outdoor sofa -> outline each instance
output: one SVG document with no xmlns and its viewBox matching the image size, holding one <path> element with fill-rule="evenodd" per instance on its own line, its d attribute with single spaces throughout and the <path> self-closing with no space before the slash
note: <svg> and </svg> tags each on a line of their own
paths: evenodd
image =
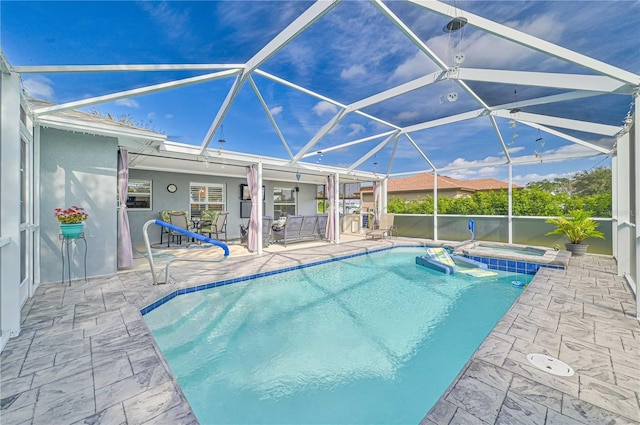
<svg viewBox="0 0 640 425">
<path fill-rule="evenodd" d="M 327 215 L 295 215 L 293 216 L 288 216 L 284 224 L 281 228 L 274 228 L 272 232 L 272 240 L 275 242 L 282 242 L 285 247 L 289 243 L 313 240 L 326 238 L 326 231 Z"/>
</svg>

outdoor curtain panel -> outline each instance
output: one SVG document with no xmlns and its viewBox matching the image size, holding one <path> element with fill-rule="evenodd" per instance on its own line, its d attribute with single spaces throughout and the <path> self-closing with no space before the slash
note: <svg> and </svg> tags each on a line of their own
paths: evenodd
<svg viewBox="0 0 640 425">
<path fill-rule="evenodd" d="M 327 178 L 327 186 L 329 205 L 329 212 L 328 214 L 325 232 L 326 236 L 329 241 L 335 241 L 336 237 L 335 232 L 335 208 L 337 208 L 335 196 L 335 175 L 331 174 Z"/>
<path fill-rule="evenodd" d="M 118 193 L 120 202 L 118 210 L 118 227 L 117 250 L 117 260 L 118 268 L 124 268 L 133 266 L 133 254 L 130 233 L 130 227 L 129 223 L 126 203 L 128 195 L 128 153 L 126 149 L 119 149 L 118 154 Z"/>
<path fill-rule="evenodd" d="M 373 218 L 370 229 L 377 229 L 379 226 L 379 215 L 380 215 L 378 207 L 379 206 L 380 190 L 380 183 L 377 181 L 373 181 L 373 197 L 374 205 Z"/>
<path fill-rule="evenodd" d="M 249 251 L 254 252 L 258 251 L 258 200 L 258 176 L 257 165 L 253 164 L 247 167 L 247 181 L 251 196 L 251 210 L 248 230 L 247 247 Z"/>
</svg>

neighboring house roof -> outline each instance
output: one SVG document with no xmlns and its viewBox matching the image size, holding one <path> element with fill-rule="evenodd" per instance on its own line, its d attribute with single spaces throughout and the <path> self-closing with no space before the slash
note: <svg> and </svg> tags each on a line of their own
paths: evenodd
<svg viewBox="0 0 640 425">
<path fill-rule="evenodd" d="M 508 182 L 506 182 L 492 178 L 487 178 L 485 179 L 478 179 L 463 181 L 467 187 L 472 188 L 476 190 L 487 190 L 508 189 Z M 512 184 L 512 188 L 523 188 L 520 185 Z"/>
<path fill-rule="evenodd" d="M 449 189 L 474 192 L 477 191 L 507 189 L 509 183 L 492 178 L 468 180 L 458 180 L 450 177 L 438 175 L 438 190 Z M 402 192 L 416 192 L 433 191 L 434 187 L 433 173 L 422 173 L 413 176 L 400 178 L 390 179 L 387 183 L 387 193 Z M 373 187 L 362 187 L 360 192 L 371 192 Z M 513 184 L 513 188 L 521 188 L 521 186 Z"/>
</svg>

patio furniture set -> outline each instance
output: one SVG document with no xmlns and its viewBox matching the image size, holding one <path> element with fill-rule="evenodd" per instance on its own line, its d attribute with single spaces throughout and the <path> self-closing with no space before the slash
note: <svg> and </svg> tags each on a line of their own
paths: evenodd
<svg viewBox="0 0 640 425">
<path fill-rule="evenodd" d="M 184 210 L 166 210 L 160 212 L 161 220 L 172 225 L 219 240 L 221 235 L 224 235 L 224 241 L 227 242 L 227 231 L 226 226 L 227 222 L 228 212 L 222 211 L 206 210 L 202 211 L 200 217 L 190 217 L 188 211 Z M 167 233 L 167 247 L 170 247 L 171 242 L 182 244 L 182 239 L 185 235 L 167 228 L 162 228 L 161 235 L 160 244 L 163 244 L 163 236 Z"/>
</svg>

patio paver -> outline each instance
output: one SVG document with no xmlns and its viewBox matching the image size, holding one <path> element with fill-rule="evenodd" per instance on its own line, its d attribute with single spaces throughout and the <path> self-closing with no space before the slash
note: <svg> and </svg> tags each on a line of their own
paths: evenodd
<svg viewBox="0 0 640 425">
<path fill-rule="evenodd" d="M 229 278 L 283 268 L 396 244 L 414 244 L 416 239 L 395 239 L 345 242 L 339 245 L 323 244 L 305 250 L 295 246 L 262 255 L 231 258 L 222 263 L 176 263 L 171 267 L 175 284 L 153 286 L 148 270 L 138 270 L 107 277 L 73 282 L 71 286 L 56 284 L 42 285 L 24 307 L 22 333 L 8 343 L 1 355 L 0 400 L 0 423 L 17 424 L 198 424 L 195 416 L 154 341 L 138 310 L 176 289 Z M 572 259 L 568 271 L 542 270 L 479 348 L 457 379 L 423 420 L 424 424 L 522 423 L 541 424 L 640 423 L 638 400 L 640 381 L 639 323 L 632 315 L 634 299 L 622 278 L 615 275 L 615 261 L 608 257 L 588 256 L 583 259 Z M 569 378 L 555 377 L 535 369 L 524 359 L 528 352 L 543 352 L 558 357 L 576 369 L 576 376 Z"/>
</svg>

